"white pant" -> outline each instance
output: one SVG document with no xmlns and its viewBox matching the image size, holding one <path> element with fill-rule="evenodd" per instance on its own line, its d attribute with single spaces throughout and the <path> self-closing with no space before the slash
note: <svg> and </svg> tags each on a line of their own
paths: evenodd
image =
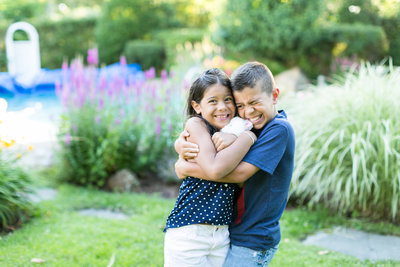
<svg viewBox="0 0 400 267">
<path fill-rule="evenodd" d="M 229 235 L 228 226 L 219 226 L 194 224 L 177 228 L 169 228 L 165 234 L 164 251 L 164 267 L 191 267 L 196 266 L 207 267 L 205 266 L 215 267 L 222 266 L 228 251 L 230 242 Z"/>
</svg>

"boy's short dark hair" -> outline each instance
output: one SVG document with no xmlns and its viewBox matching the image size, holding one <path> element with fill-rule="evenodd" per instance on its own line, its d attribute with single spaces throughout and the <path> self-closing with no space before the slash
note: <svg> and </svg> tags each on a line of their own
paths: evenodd
<svg viewBox="0 0 400 267">
<path fill-rule="evenodd" d="M 271 72 L 265 64 L 258 62 L 249 62 L 242 65 L 233 72 L 231 80 L 232 82 L 232 89 L 235 91 L 240 91 L 247 87 L 253 88 L 258 85 L 261 90 L 270 94 L 271 94 L 275 86 L 274 78 Z"/>
</svg>

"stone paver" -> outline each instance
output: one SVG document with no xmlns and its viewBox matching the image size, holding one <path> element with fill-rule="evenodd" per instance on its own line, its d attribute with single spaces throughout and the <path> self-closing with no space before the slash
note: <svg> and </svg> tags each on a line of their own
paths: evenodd
<svg viewBox="0 0 400 267">
<path fill-rule="evenodd" d="M 128 216 L 122 213 L 110 211 L 111 210 L 99 209 L 83 209 L 85 210 L 80 210 L 79 213 L 86 216 L 94 216 L 102 218 L 113 219 L 117 219 L 121 220 L 129 218 L 128 217 Z"/>
<path fill-rule="evenodd" d="M 365 232 L 357 230 L 338 227 L 334 228 L 332 233 L 320 232 L 312 236 L 307 237 L 302 244 L 319 246 L 330 250 L 340 252 L 344 254 L 353 256 L 361 260 L 365 260 L 368 259 L 372 261 L 385 260 L 391 260 L 400 261 L 400 237 L 379 235 Z"/>
<path fill-rule="evenodd" d="M 37 203 L 44 200 L 51 200 L 55 198 L 57 193 L 58 192 L 54 189 L 50 188 L 37 188 L 34 193 L 29 195 L 29 197 L 33 203 L 34 202 Z"/>
</svg>

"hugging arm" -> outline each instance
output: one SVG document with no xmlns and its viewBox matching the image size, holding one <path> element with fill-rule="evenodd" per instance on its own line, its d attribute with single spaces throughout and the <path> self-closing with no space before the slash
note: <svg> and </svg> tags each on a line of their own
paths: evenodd
<svg viewBox="0 0 400 267">
<path fill-rule="evenodd" d="M 198 144 L 201 148 L 196 158 L 196 162 L 204 173 L 204 175 L 212 180 L 217 180 L 231 172 L 240 162 L 247 152 L 253 143 L 252 139 L 247 135 L 250 134 L 255 138 L 256 138 L 252 132 L 242 133 L 233 144 L 217 153 L 206 126 L 204 122 L 199 118 L 193 117 L 188 120 L 185 127 L 189 133 L 188 141 Z M 199 177 L 204 178 L 201 176 L 194 176 Z"/>
<path fill-rule="evenodd" d="M 208 176 L 198 164 L 186 161 L 181 158 L 175 163 L 175 170 L 179 178 L 182 179 L 188 176 L 201 177 L 202 179 L 219 182 L 239 183 L 243 183 L 257 172 L 259 168 L 249 163 L 243 161 L 238 164 L 231 172 L 226 175 L 222 177 L 212 177 Z"/>
</svg>

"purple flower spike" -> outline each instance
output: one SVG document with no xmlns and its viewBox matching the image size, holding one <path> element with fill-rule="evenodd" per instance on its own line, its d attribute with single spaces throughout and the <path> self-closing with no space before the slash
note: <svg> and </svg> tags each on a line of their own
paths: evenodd
<svg viewBox="0 0 400 267">
<path fill-rule="evenodd" d="M 166 83 L 165 82 L 167 81 L 168 75 L 166 70 L 162 70 L 161 74 L 161 78 L 162 82 Z"/>
<path fill-rule="evenodd" d="M 122 55 L 121 57 L 120 55 L 120 66 L 123 68 L 125 68 L 127 65 L 126 57 Z"/>
<path fill-rule="evenodd" d="M 67 146 L 69 146 L 71 142 L 71 137 L 70 133 L 67 133 L 64 137 L 64 141 Z"/>
<path fill-rule="evenodd" d="M 101 119 L 101 117 L 99 115 L 95 117 L 95 123 L 98 124 L 100 123 Z"/>
<path fill-rule="evenodd" d="M 88 52 L 87 60 L 88 64 L 97 65 L 98 65 L 99 62 L 98 57 L 98 50 L 95 48 L 91 49 L 89 49 Z"/>
<path fill-rule="evenodd" d="M 172 79 L 174 76 L 176 74 L 172 71 L 170 71 L 170 73 L 169 77 Z"/>
<path fill-rule="evenodd" d="M 151 79 L 155 78 L 156 74 L 155 68 L 153 67 L 152 67 L 146 71 L 145 72 L 145 78 L 147 79 Z"/>
<path fill-rule="evenodd" d="M 159 117 L 156 118 L 156 123 L 155 132 L 157 139 L 160 135 L 161 131 L 161 118 Z"/>
<path fill-rule="evenodd" d="M 98 106 L 98 110 L 101 111 L 104 107 L 104 100 L 105 99 L 101 98 L 99 100 Z"/>
<path fill-rule="evenodd" d="M 67 71 L 68 69 L 68 62 L 66 61 L 65 60 L 62 64 L 62 71 Z"/>
<path fill-rule="evenodd" d="M 115 124 L 118 125 L 120 124 L 120 120 L 118 119 L 119 118 L 115 119 Z"/>
</svg>

